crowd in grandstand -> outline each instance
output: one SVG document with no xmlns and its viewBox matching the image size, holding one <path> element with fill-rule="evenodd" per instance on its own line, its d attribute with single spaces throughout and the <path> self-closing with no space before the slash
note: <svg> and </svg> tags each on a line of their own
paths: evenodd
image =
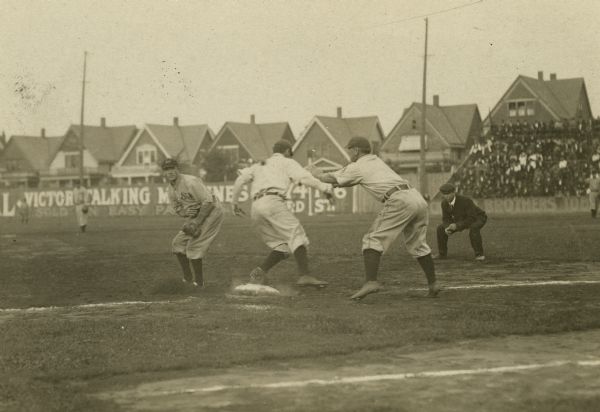
<svg viewBox="0 0 600 412">
<path fill-rule="evenodd" d="M 580 122 L 576 124 L 547 124 L 542 122 L 493 125 L 488 135 L 472 146 L 468 159 L 451 178 L 460 192 L 476 197 L 553 196 L 585 195 L 588 186 L 586 180 L 592 172 L 597 173 L 600 168 L 600 119 L 587 122 Z"/>
</svg>

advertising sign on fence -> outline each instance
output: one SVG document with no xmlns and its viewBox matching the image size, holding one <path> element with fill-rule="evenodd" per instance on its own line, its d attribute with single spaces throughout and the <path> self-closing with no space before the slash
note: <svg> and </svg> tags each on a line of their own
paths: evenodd
<svg viewBox="0 0 600 412">
<path fill-rule="evenodd" d="M 143 216 L 173 214 L 169 204 L 167 185 L 144 185 L 142 186 L 105 187 L 88 189 L 92 207 L 89 213 L 94 216 Z M 16 189 L 12 190 L 0 190 L 0 217 L 14 217 L 17 213 L 17 204 L 19 200 L 29 208 L 30 217 L 62 217 L 74 214 L 73 199 L 73 191 L 69 189 Z M 326 199 L 319 192 L 304 186 L 294 186 L 287 194 L 289 208 L 297 214 L 312 215 L 328 213 L 352 213 L 352 191 L 341 188 L 335 190 L 335 200 L 332 204 Z M 233 195 L 233 184 L 206 184 L 217 198 L 224 203 L 230 203 Z M 250 203 L 248 188 L 244 187 L 240 196 L 240 205 L 249 209 Z"/>
</svg>

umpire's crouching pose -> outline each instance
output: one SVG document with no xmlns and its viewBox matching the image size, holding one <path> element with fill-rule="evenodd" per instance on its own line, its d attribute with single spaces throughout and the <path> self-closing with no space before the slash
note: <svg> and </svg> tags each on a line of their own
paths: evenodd
<svg viewBox="0 0 600 412">
<path fill-rule="evenodd" d="M 447 245 L 449 235 L 469 228 L 469 235 L 472 247 L 475 254 L 475 260 L 481 261 L 485 260 L 480 230 L 485 225 L 487 218 L 485 211 L 481 209 L 474 204 L 473 200 L 465 196 L 457 195 L 455 187 L 451 183 L 446 183 L 439 188 L 443 198 L 441 205 L 443 222 L 437 228 L 438 255 L 435 258 L 444 259 L 447 255 Z"/>
<path fill-rule="evenodd" d="M 165 159 L 161 166 L 163 174 L 169 183 L 168 190 L 172 207 L 179 216 L 187 218 L 185 223 L 172 242 L 172 250 L 181 266 L 183 273 L 183 282 L 191 283 L 195 286 L 203 286 L 203 259 L 210 245 L 219 232 L 223 219 L 223 211 L 219 200 L 215 197 L 198 177 L 180 173 L 178 162 L 174 159 Z"/>
<path fill-rule="evenodd" d="M 427 278 L 430 297 L 434 297 L 439 293 L 431 251 L 426 241 L 428 222 L 428 205 L 421 194 L 396 173 L 377 156 L 372 154 L 369 141 L 363 137 L 353 137 L 347 145 L 352 161 L 344 168 L 334 173 L 318 174 L 314 175 L 321 180 L 342 187 L 360 185 L 384 204 L 377 217 L 363 238 L 362 243 L 366 282 L 360 290 L 350 298 L 361 299 L 371 293 L 378 292 L 382 288 L 377 279 L 381 256 L 402 232 L 407 250 L 419 263 Z"/>
</svg>

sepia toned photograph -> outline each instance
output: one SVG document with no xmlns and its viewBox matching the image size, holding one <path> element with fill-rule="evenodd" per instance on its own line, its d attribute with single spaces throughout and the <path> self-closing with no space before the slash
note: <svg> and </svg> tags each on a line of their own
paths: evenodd
<svg viewBox="0 0 600 412">
<path fill-rule="evenodd" d="M 212 411 L 217 412 L 467 412 L 569 412 L 600 411 L 600 51 L 600 1 L 593 0 L 0 0 L 0 397 L 0 412 Z"/>
</svg>

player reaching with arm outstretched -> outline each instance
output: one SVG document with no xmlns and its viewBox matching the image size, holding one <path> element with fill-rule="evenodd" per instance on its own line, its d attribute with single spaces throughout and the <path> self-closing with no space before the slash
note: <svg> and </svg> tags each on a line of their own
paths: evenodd
<svg viewBox="0 0 600 412">
<path fill-rule="evenodd" d="M 316 179 L 296 161 L 292 159 L 292 146 L 287 140 L 280 140 L 273 145 L 273 155 L 265 161 L 241 170 L 233 189 L 232 213 L 239 216 L 245 214 L 238 204 L 238 199 L 244 184 L 251 184 L 250 194 L 252 199 L 251 218 L 255 229 L 265 244 L 272 250 L 261 265 L 251 271 L 250 276 L 251 283 L 263 283 L 267 272 L 278 263 L 288 257 L 290 253 L 295 256 L 300 276 L 296 285 L 322 287 L 329 284 L 310 275 L 307 253 L 307 248 L 309 241 L 303 228 L 299 221 L 288 208 L 286 202 L 285 195 L 291 183 L 302 184 L 317 189 L 330 198 L 333 187 Z"/>
<path fill-rule="evenodd" d="M 420 193 L 409 185 L 407 181 L 398 175 L 377 156 L 371 153 L 370 141 L 363 137 L 352 137 L 347 146 L 352 162 L 337 172 L 316 175 L 321 181 L 331 183 L 340 187 L 360 185 L 385 205 L 363 238 L 362 245 L 366 281 L 362 288 L 350 297 L 357 300 L 380 290 L 381 286 L 377 279 L 381 255 L 386 252 L 399 234 L 403 234 L 407 250 L 419 263 L 426 276 L 429 287 L 429 297 L 435 297 L 439 293 L 431 251 L 426 241 L 428 222 L 428 205 Z"/>
<path fill-rule="evenodd" d="M 183 272 L 183 282 L 191 283 L 195 286 L 203 286 L 203 259 L 207 252 L 210 245 L 216 237 L 220 229 L 223 219 L 223 211 L 219 200 L 215 197 L 198 177 L 180 173 L 178 162 L 174 159 L 165 159 L 161 166 L 164 176 L 168 182 L 169 199 L 174 210 L 180 216 L 186 218 L 185 223 L 172 241 L 172 251 L 177 258 Z"/>
</svg>

